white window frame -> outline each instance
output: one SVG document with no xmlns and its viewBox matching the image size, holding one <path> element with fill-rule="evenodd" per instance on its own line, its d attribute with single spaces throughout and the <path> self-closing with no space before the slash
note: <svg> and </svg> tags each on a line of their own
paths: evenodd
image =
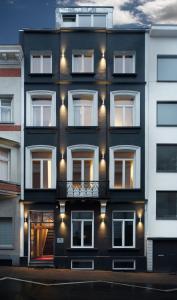
<svg viewBox="0 0 177 300">
<path fill-rule="evenodd" d="M 134 259 L 113 259 L 112 262 L 112 269 L 115 270 L 133 270 L 131 271 L 136 270 L 136 260 Z M 133 268 L 120 268 L 114 267 L 114 263 L 117 262 L 128 262 L 126 261 L 131 262 L 133 262 Z"/>
<path fill-rule="evenodd" d="M 85 161 L 92 161 L 92 164 L 94 164 L 94 162 L 93 158 L 73 158 L 72 156 L 72 168 L 73 166 L 73 162 L 76 161 L 80 161 L 81 163 L 81 181 L 85 181 L 84 176 L 84 167 Z M 89 180 L 92 181 L 92 179 Z"/>
<path fill-rule="evenodd" d="M 11 149 L 5 147 L 1 145 L 0 144 L 0 149 L 2 149 L 8 151 L 8 158 L 9 159 L 5 160 L 0 159 L 2 161 L 8 162 L 7 163 L 7 167 L 8 169 L 7 168 L 8 176 L 7 180 L 4 180 L 6 181 L 9 182 L 11 177 L 11 173 L 10 175 L 11 171 Z M 0 178 L 0 180 L 4 181 L 3 179 Z"/>
<path fill-rule="evenodd" d="M 86 150 L 90 151 L 89 150 L 94 152 L 93 161 L 93 181 L 99 181 L 99 149 L 97 146 L 82 144 L 78 145 L 74 145 L 67 147 L 67 181 L 73 181 L 73 164 L 72 151 L 77 150 L 79 151 Z M 80 161 L 80 158 L 79 159 Z"/>
<path fill-rule="evenodd" d="M 26 147 L 26 157 L 25 161 L 26 165 L 25 170 L 25 187 L 30 189 L 34 188 L 32 186 L 32 152 L 45 151 L 47 152 L 50 151 L 52 152 L 51 167 L 52 172 L 51 173 L 52 176 L 51 181 L 51 188 L 48 188 L 48 190 L 52 189 L 56 189 L 56 147 L 51 146 L 47 145 L 36 145 L 34 146 L 30 146 Z M 41 191 L 44 188 L 40 188 Z M 40 160 L 40 157 L 39 159 L 36 160 Z"/>
<path fill-rule="evenodd" d="M 75 126 L 74 123 L 74 102 L 73 97 L 76 95 L 81 94 L 90 95 L 93 97 L 92 110 L 92 122 L 90 126 L 98 126 L 98 92 L 93 90 L 71 90 L 69 91 L 68 92 L 68 126 Z M 87 125 L 86 127 L 88 127 Z"/>
<path fill-rule="evenodd" d="M 119 151 L 133 151 L 135 152 L 134 161 L 134 172 L 133 185 L 134 185 L 132 189 L 139 189 L 140 187 L 140 181 L 141 175 L 140 177 L 141 165 L 141 148 L 137 146 L 131 145 L 117 145 L 119 146 L 114 146 L 109 148 L 109 155 L 110 159 L 109 168 L 110 188 L 113 189 L 117 189 L 114 184 L 115 180 L 115 163 L 114 152 Z M 122 160 L 121 158 L 120 160 Z M 122 189 L 124 189 L 123 187 Z M 119 190 L 121 190 L 120 188 Z"/>
<path fill-rule="evenodd" d="M 134 170 L 135 163 L 135 159 L 133 158 L 119 158 L 121 159 L 117 158 L 114 158 L 114 162 L 118 161 L 121 162 L 122 162 L 122 188 L 119 189 L 125 189 L 125 185 L 126 179 L 125 172 L 126 162 L 133 162 L 133 168 Z M 133 176 L 134 174 L 133 179 L 135 176 L 135 172 L 134 172 Z"/>
<path fill-rule="evenodd" d="M 76 270 L 94 270 L 94 260 L 88 259 L 72 259 L 71 262 L 71 269 Z M 90 268 L 74 268 L 73 266 L 73 262 L 91 262 L 92 263 L 92 267 Z"/>
<path fill-rule="evenodd" d="M 51 74 L 52 72 L 52 52 L 50 51 L 45 53 L 41 52 L 37 52 L 31 53 L 30 58 L 30 73 L 33 74 Z M 36 73 L 36 72 L 33 71 L 33 56 L 39 56 L 40 58 L 39 57 L 40 61 L 40 71 Z M 48 72 L 44 72 L 43 69 L 43 62 L 44 56 L 47 56 L 45 55 L 50 56 L 50 70 Z"/>
<path fill-rule="evenodd" d="M 56 93 L 55 91 L 41 90 L 35 90 L 33 91 L 27 91 L 26 94 L 26 126 L 36 127 L 34 126 L 33 125 L 33 107 L 32 102 L 34 97 L 40 97 L 42 98 L 44 96 L 51 97 L 51 126 L 47 126 L 50 128 L 52 126 L 56 126 Z M 39 127 L 44 127 L 43 125 Z"/>
<path fill-rule="evenodd" d="M 92 73 L 94 72 L 94 51 L 90 49 L 86 50 L 73 50 L 72 53 L 72 72 L 75 73 Z M 85 54 L 88 54 L 86 53 L 91 53 L 92 55 L 92 68 L 90 69 L 93 69 L 89 72 L 84 69 L 84 58 Z M 81 55 L 81 62 L 80 71 L 78 72 L 78 71 L 76 72 L 74 69 L 74 64 L 75 66 L 74 60 L 74 56 L 76 55 Z"/>
<path fill-rule="evenodd" d="M 124 51 L 126 52 L 122 51 L 124 52 L 120 51 L 116 51 L 114 54 L 114 74 L 134 74 L 135 72 L 135 67 L 136 55 L 134 51 Z M 133 57 L 133 71 L 129 73 L 126 73 L 125 70 L 125 62 L 126 58 L 124 58 L 128 55 L 132 55 Z M 115 66 L 115 60 L 116 56 L 122 56 L 123 62 L 123 67 L 122 72 L 117 72 Z"/>
<path fill-rule="evenodd" d="M 12 110 L 13 97 L 7 96 L 4 97 L 0 95 L 0 122 L 0 123 L 4 124 L 2 123 L 12 123 L 13 121 L 13 108 Z M 10 121 L 5 122 L 3 121 L 2 120 L 2 111 L 1 109 L 5 107 L 4 106 L 3 107 L 1 103 L 2 99 L 3 101 L 8 100 L 12 101 L 11 102 L 10 111 Z"/>
<path fill-rule="evenodd" d="M 36 161 L 40 162 L 40 189 L 44 189 L 43 185 L 44 175 L 43 168 L 44 170 L 44 162 L 46 162 L 51 161 L 52 164 L 52 160 L 52 159 L 43 158 L 45 159 L 36 158 L 32 158 L 32 172 L 33 170 L 33 162 Z M 51 169 L 51 176 L 52 174 L 52 167 Z M 33 173 L 32 175 L 32 180 L 33 178 Z"/>
<path fill-rule="evenodd" d="M 133 210 L 124 210 L 122 211 L 118 210 L 114 210 L 116 211 L 112 211 L 112 248 L 121 248 L 119 249 L 126 248 L 135 248 L 136 244 L 136 212 Z M 125 222 L 127 221 L 132 221 L 133 223 L 133 246 L 125 246 Z M 122 222 L 122 246 L 115 246 L 114 243 L 114 222 Z M 120 213 L 125 212 L 130 212 L 134 213 L 134 219 L 114 219 L 113 216 L 116 212 Z"/>
<path fill-rule="evenodd" d="M 89 249 L 94 248 L 94 211 L 88 210 L 76 210 L 78 211 L 71 211 L 71 248 L 82 249 L 84 248 L 88 249 L 87 248 Z M 73 243 L 73 221 L 80 221 L 81 223 L 81 246 L 74 246 Z M 82 245 L 84 244 L 84 222 L 88 222 L 86 221 L 92 222 L 92 246 L 86 246 Z M 92 219 L 73 219 L 72 214 L 73 216 L 73 212 L 75 213 L 76 212 L 80 213 L 84 212 L 88 212 L 92 213 Z"/>
<path fill-rule="evenodd" d="M 136 126 L 140 126 L 140 92 L 136 91 L 124 90 L 117 90 L 119 91 L 114 91 L 110 92 L 110 126 L 113 127 L 121 128 L 122 127 L 126 127 L 125 125 L 121 126 L 115 126 L 115 96 L 130 96 L 134 98 L 133 103 L 133 125 L 132 127 Z M 128 127 L 129 129 L 129 126 Z"/>
</svg>

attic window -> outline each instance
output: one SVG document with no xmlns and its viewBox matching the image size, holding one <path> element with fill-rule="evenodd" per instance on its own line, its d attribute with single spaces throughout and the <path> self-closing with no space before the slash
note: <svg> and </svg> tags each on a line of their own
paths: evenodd
<svg viewBox="0 0 177 300">
<path fill-rule="evenodd" d="M 65 14 L 64 16 L 63 14 L 63 22 L 72 23 L 76 22 L 76 15 Z"/>
</svg>

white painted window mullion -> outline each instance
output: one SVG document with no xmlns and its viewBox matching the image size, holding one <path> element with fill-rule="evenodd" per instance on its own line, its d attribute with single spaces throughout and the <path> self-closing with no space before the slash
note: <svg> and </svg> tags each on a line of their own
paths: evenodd
<svg viewBox="0 0 177 300">
<path fill-rule="evenodd" d="M 40 160 L 40 172 L 41 172 L 40 176 L 40 180 L 41 188 L 43 188 L 43 160 Z"/>
</svg>

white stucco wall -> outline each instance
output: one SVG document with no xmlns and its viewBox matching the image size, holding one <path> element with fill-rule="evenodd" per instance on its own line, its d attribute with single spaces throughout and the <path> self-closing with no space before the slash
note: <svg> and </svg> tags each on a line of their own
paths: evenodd
<svg viewBox="0 0 177 300">
<path fill-rule="evenodd" d="M 177 191 L 177 173 L 156 173 L 156 144 L 161 143 L 177 143 L 177 127 L 156 127 L 157 119 L 156 117 L 157 113 L 157 101 L 177 101 L 177 83 L 163 82 L 157 82 L 157 55 L 173 55 L 177 55 L 177 38 L 157 37 L 151 37 L 147 36 L 147 49 L 146 53 L 147 59 L 146 58 L 147 69 L 146 80 L 147 78 L 146 115 L 146 168 L 147 172 L 146 187 L 146 196 L 148 200 L 147 218 L 146 235 L 148 237 L 177 237 L 177 221 L 161 220 L 156 220 L 156 191 L 160 190 L 161 191 L 166 190 Z"/>
</svg>

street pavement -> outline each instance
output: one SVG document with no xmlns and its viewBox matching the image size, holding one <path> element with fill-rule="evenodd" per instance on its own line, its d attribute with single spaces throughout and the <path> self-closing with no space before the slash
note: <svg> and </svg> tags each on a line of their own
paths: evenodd
<svg viewBox="0 0 177 300">
<path fill-rule="evenodd" d="M 143 273 L 92 271 L 82 271 L 51 269 L 38 269 L 15 267 L 0 267 L 0 300 L 56 300 L 82 300 L 115 300 L 132 300 L 137 299 L 150 300 L 170 300 L 177 299 L 177 274 Z"/>
</svg>

